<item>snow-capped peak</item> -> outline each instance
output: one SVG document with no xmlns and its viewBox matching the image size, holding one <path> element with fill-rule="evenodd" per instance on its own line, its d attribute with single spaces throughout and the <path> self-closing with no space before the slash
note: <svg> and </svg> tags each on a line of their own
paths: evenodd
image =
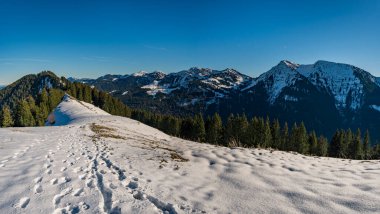
<svg viewBox="0 0 380 214">
<path fill-rule="evenodd" d="M 251 88 L 260 82 L 263 83 L 269 97 L 268 101 L 269 101 L 272 105 L 285 87 L 293 85 L 297 79 L 301 78 L 301 75 L 295 70 L 300 66 L 297 64 L 289 61 L 283 60 L 267 72 L 262 74 L 247 87 L 242 90 L 247 90 Z"/>
<path fill-rule="evenodd" d="M 283 60 L 278 64 L 285 64 L 286 66 L 295 70 L 296 69 L 300 66 L 299 64 L 292 62 L 288 60 Z"/>
<path fill-rule="evenodd" d="M 355 110 L 361 107 L 363 103 L 363 84 L 358 76 L 358 74 L 376 84 L 376 78 L 364 71 L 354 66 L 346 64 L 332 62 L 321 60 L 309 65 L 302 65 L 286 60 L 284 60 L 267 72 L 261 75 L 248 87 L 243 90 L 246 90 L 256 85 L 257 83 L 262 82 L 266 88 L 269 98 L 269 102 L 273 104 L 284 88 L 293 85 L 297 79 L 305 79 L 322 90 L 326 91 L 334 97 L 337 109 L 341 110 L 347 108 Z"/>
<path fill-rule="evenodd" d="M 147 72 L 142 70 L 138 72 L 132 74 L 132 76 L 138 77 L 139 76 L 143 76 L 147 74 Z"/>
<path fill-rule="evenodd" d="M 304 65 L 299 67 L 297 71 L 306 77 L 313 84 L 317 86 L 326 90 L 334 97 L 337 109 L 343 109 L 347 107 L 351 109 L 357 109 L 362 106 L 363 90 L 363 85 L 360 80 L 355 74 L 355 67 L 351 65 L 339 63 L 324 61 L 320 60 L 313 65 Z"/>
</svg>

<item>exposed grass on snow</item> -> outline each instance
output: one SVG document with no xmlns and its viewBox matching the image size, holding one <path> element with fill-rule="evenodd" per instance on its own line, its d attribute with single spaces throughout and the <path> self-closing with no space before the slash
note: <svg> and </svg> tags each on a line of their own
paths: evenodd
<svg viewBox="0 0 380 214">
<path fill-rule="evenodd" d="M 171 153 L 170 156 L 172 160 L 179 162 L 188 162 L 189 160 L 183 157 L 177 153 Z"/>
<path fill-rule="evenodd" d="M 95 133 L 95 138 L 110 138 L 126 140 L 126 138 L 120 135 L 115 134 L 112 132 L 116 131 L 115 129 L 108 127 L 100 125 L 93 123 L 90 125 L 90 129 Z"/>
</svg>

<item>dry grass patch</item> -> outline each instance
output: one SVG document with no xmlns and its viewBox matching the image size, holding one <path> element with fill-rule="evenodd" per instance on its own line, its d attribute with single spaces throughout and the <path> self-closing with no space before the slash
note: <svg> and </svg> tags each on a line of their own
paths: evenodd
<svg viewBox="0 0 380 214">
<path fill-rule="evenodd" d="M 178 162 L 188 162 L 189 160 L 183 157 L 177 153 L 174 153 L 174 152 L 170 154 L 171 159 Z"/>
<path fill-rule="evenodd" d="M 107 127 L 105 126 L 100 125 L 93 123 L 92 123 L 90 127 L 90 128 L 96 135 L 92 137 L 98 138 L 102 138 L 101 137 L 105 138 L 109 138 L 120 139 L 125 140 L 126 138 L 122 136 L 112 133 L 112 132 L 116 131 L 116 129 Z"/>
</svg>

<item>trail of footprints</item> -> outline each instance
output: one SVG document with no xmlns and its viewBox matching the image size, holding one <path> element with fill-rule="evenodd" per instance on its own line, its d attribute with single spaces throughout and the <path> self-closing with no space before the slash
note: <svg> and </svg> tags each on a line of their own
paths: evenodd
<svg viewBox="0 0 380 214">
<path fill-rule="evenodd" d="M 57 186 L 62 187 L 61 191 L 52 198 L 52 205 L 55 209 L 54 213 L 77 213 L 81 211 L 85 211 L 89 209 L 89 205 L 82 201 L 76 205 L 71 203 L 63 203 L 64 198 L 85 196 L 86 192 L 84 188 L 95 189 L 99 192 L 100 197 L 98 206 L 100 210 L 106 213 L 121 213 L 121 203 L 134 203 L 134 201 L 146 201 L 165 213 L 173 214 L 177 213 L 172 204 L 163 202 L 156 198 L 145 193 L 144 187 L 140 185 L 139 177 L 126 176 L 126 171 L 115 164 L 109 159 L 111 149 L 102 141 L 93 141 L 93 144 L 87 145 L 83 142 L 76 142 L 73 134 L 59 141 L 55 151 L 50 150 L 45 157 L 45 161 L 41 175 L 33 180 L 33 194 L 44 194 L 44 185 Z M 31 200 L 29 197 L 22 197 L 16 206 L 23 209 L 27 207 Z M 61 160 L 53 160 L 57 153 L 62 154 L 62 152 L 67 154 L 65 159 Z M 72 184 L 73 179 L 78 179 L 81 183 L 80 188 L 74 188 Z M 59 161 L 67 166 L 57 169 L 54 167 L 55 161 Z M 66 176 L 70 170 L 78 177 L 72 177 Z M 67 142 L 71 142 L 66 151 L 63 148 Z M 77 145 L 80 149 L 76 149 Z"/>
</svg>

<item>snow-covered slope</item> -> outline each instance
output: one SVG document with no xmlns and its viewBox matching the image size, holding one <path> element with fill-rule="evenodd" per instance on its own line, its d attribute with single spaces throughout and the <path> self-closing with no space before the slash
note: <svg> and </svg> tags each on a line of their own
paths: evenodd
<svg viewBox="0 0 380 214">
<path fill-rule="evenodd" d="M 334 97 L 337 109 L 343 109 L 347 107 L 351 109 L 357 109 L 361 107 L 363 101 L 362 100 L 364 96 L 363 93 L 363 85 L 360 80 L 355 74 L 355 67 L 350 65 L 338 63 L 329 62 L 325 61 L 319 61 L 312 65 L 303 65 L 298 68 L 297 71 L 306 77 L 315 85 L 327 90 Z"/>
<path fill-rule="evenodd" d="M 104 115 L 110 115 L 101 109 L 94 106 L 85 102 L 79 101 L 74 99 L 66 94 L 62 101 L 50 115 L 49 114 L 48 121 L 46 125 L 56 125 L 54 126 L 66 125 L 80 121 L 82 119 L 95 118 L 93 117 Z"/>
<path fill-rule="evenodd" d="M 360 161 L 312 157 L 276 151 L 237 148 L 233 149 L 192 142 L 169 136 L 155 129 L 130 119 L 109 115 L 89 104 L 80 103 L 67 97 L 55 111 L 57 126 L 30 128 L 12 128 L 0 129 L 0 213 L 378 213 L 380 209 L 380 161 Z"/>
</svg>

